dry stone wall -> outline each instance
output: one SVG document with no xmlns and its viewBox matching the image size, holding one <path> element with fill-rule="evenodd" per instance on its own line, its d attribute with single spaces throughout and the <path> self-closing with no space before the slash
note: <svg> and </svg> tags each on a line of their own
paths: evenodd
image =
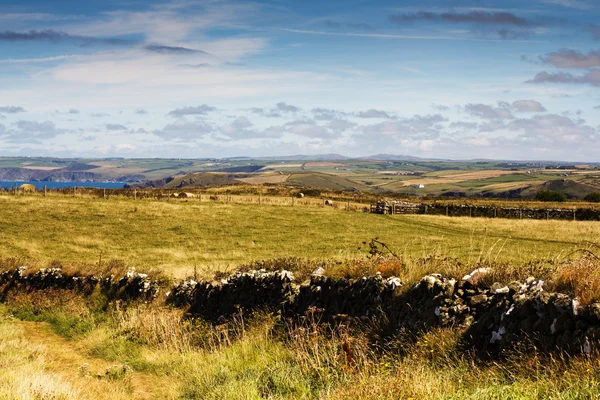
<svg viewBox="0 0 600 400">
<path fill-rule="evenodd" d="M 139 300 L 150 301 L 155 299 L 159 294 L 160 286 L 158 282 L 153 280 L 146 274 L 137 273 L 132 269 L 123 276 L 118 277 L 114 275 L 105 276 L 97 275 L 89 275 L 81 276 L 66 274 L 59 268 L 42 268 L 34 273 L 28 274 L 26 268 L 22 267 L 15 270 L 10 270 L 0 273 L 0 299 L 5 300 L 7 293 L 23 291 L 35 291 L 52 289 L 71 290 L 86 295 L 90 295 L 97 290 L 104 294 L 111 300 L 121 300 L 128 301 Z"/>
<path fill-rule="evenodd" d="M 428 204 L 401 202 L 380 202 L 371 206 L 370 211 L 377 214 L 423 214 L 468 217 L 500 218 L 519 219 L 549 219 L 568 220 L 591 221 L 600 221 L 600 209 L 583 208 L 571 209 L 540 208 L 522 207 L 503 207 L 482 205 L 454 204 L 444 204 L 438 203 Z"/>
<path fill-rule="evenodd" d="M 295 283 L 292 274 L 286 271 L 274 272 L 255 271 L 237 274 L 220 283 L 183 283 L 172 290 L 168 298 L 171 303 L 179 305 L 189 304 L 189 314 L 220 323 L 240 314 L 266 309 L 279 312 L 285 317 L 294 319 L 309 313 L 318 321 L 331 323 L 338 319 L 372 321 L 379 325 L 381 335 L 390 337 L 402 333 L 418 334 L 436 327 L 455 327 L 462 330 L 464 346 L 478 350 L 483 355 L 494 356 L 526 338 L 539 348 L 551 350 L 560 349 L 574 353 L 593 351 L 600 338 L 600 304 L 580 306 L 577 299 L 563 294 L 545 292 L 543 281 L 530 278 L 521 282 L 512 282 L 506 285 L 495 283 L 490 288 L 477 283 L 477 276 L 488 272 L 482 269 L 457 281 L 437 274 L 427 276 L 410 288 L 403 288 L 399 278 L 384 279 L 379 275 L 357 279 L 335 279 L 324 276 L 315 276 L 302 284 Z"/>
<path fill-rule="evenodd" d="M 482 356 L 497 356 L 517 343 L 527 341 L 540 349 L 553 350 L 564 350 L 570 353 L 594 353 L 600 341 L 600 303 L 581 306 L 577 298 L 563 294 L 544 291 L 544 281 L 533 278 L 502 284 L 483 285 L 481 277 L 490 271 L 482 268 L 458 280 L 434 274 L 423 277 L 418 283 L 405 288 L 397 277 L 385 278 L 379 275 L 354 279 L 336 279 L 324 276 L 322 270 L 318 271 L 307 281 L 298 283 L 290 271 L 267 272 L 263 270 L 237 273 L 219 282 L 182 281 L 165 294 L 167 303 L 177 307 L 186 308 L 189 316 L 200 317 L 218 325 L 238 315 L 250 316 L 253 312 L 265 310 L 274 312 L 291 321 L 297 321 L 308 315 L 323 323 L 362 321 L 377 327 L 379 336 L 383 338 L 406 334 L 416 336 L 435 327 L 452 327 L 460 330 L 465 348 L 477 350 Z M 0 272 L 0 300 L 5 301 L 9 293 L 39 291 L 55 289 L 72 290 L 86 296 L 98 291 L 112 300 L 137 301 L 151 301 L 159 298 L 160 284 L 146 275 L 130 271 L 123 276 L 75 276 L 63 273 L 59 268 L 42 269 L 29 275 L 24 268 Z"/>
<path fill-rule="evenodd" d="M 567 209 L 539 208 L 529 208 L 484 206 L 456 205 L 432 204 L 432 205 L 423 206 L 421 213 L 437 215 L 462 216 L 496 218 L 525 219 L 550 219 L 567 220 L 590 221 L 600 221 L 600 210 L 587 208 Z"/>
</svg>

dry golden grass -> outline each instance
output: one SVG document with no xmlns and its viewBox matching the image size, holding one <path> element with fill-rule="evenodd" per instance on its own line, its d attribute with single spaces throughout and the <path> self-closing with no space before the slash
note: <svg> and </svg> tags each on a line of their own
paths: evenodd
<svg viewBox="0 0 600 400">
<path fill-rule="evenodd" d="M 390 216 L 345 211 L 346 202 L 335 202 L 333 207 L 321 207 L 323 200 L 312 198 L 294 199 L 295 207 L 291 206 L 292 197 L 261 196 L 260 206 L 257 196 L 232 196 L 235 202 L 226 203 L 227 194 L 220 194 L 221 201 L 193 199 L 172 201 L 138 200 L 117 197 L 108 199 L 85 197 L 53 196 L 45 198 L 36 196 L 0 196 L 0 225 L 5 233 L 0 239 L 0 258 L 14 257 L 35 265 L 45 265 L 56 259 L 65 265 L 76 264 L 92 269 L 100 261 L 120 260 L 120 264 L 144 269 L 157 268 L 179 277 L 189 275 L 194 268 L 205 271 L 232 270 L 239 264 L 265 259 L 288 257 L 346 260 L 365 257 L 362 242 L 377 237 L 407 262 L 433 257 L 437 259 L 456 259 L 463 264 L 472 265 L 478 262 L 502 262 L 519 265 L 529 262 L 555 262 L 565 255 L 582 246 L 587 239 L 600 237 L 600 224 L 592 222 L 466 218 L 420 215 L 400 215 Z M 350 203 L 351 209 L 359 208 L 358 203 Z"/>
<path fill-rule="evenodd" d="M 266 173 L 262 174 L 258 174 L 254 176 L 239 178 L 235 178 L 242 182 L 255 185 L 260 184 L 279 184 L 283 183 L 287 180 L 290 175 L 289 174 L 273 173 Z"/>
<path fill-rule="evenodd" d="M 573 261 L 563 263 L 553 270 L 550 277 L 550 282 L 554 290 L 564 293 L 568 293 L 577 296 L 582 304 L 588 304 L 600 301 L 600 260 L 595 255 L 576 259 Z"/>
<path fill-rule="evenodd" d="M 501 362 L 485 363 L 469 352 L 460 349 L 460 330 L 447 328 L 432 330 L 411 340 L 398 339 L 381 348 L 372 346 L 367 334 L 341 326 L 335 330 L 310 322 L 283 328 L 277 317 L 270 315 L 258 315 L 252 320 L 239 320 L 214 328 L 191 321 L 182 324 L 181 313 L 167 308 L 138 305 L 125 309 L 113 308 L 106 319 L 98 321 L 84 333 L 68 335 L 82 320 L 73 319 L 70 325 L 55 325 L 80 306 L 73 304 L 66 309 L 62 300 L 53 305 L 49 302 L 41 308 L 36 318 L 50 321 L 54 331 L 70 337 L 58 337 L 45 322 L 26 322 L 6 320 L 8 309 L 0 309 L 3 319 L 0 325 L 0 362 L 18 366 L 18 377 L 10 370 L 0 369 L 0 394 L 7 393 L 6 398 L 79 398 L 96 399 L 111 398 L 160 399 L 191 398 L 214 399 L 347 399 L 450 398 L 463 399 L 511 398 L 518 399 L 557 398 L 594 398 L 600 388 L 600 365 L 597 359 L 573 357 L 565 360 L 559 355 L 543 355 L 531 352 L 513 351 Z M 15 388 L 24 388 L 35 395 L 17 397 Z M 23 304 L 10 307 L 19 315 L 24 316 Z M 106 373 L 116 369 L 132 372 L 114 375 Z M 35 356 L 23 357 L 25 351 L 34 352 Z M 82 365 L 90 373 L 82 374 Z"/>
<path fill-rule="evenodd" d="M 409 186 L 417 184 L 429 185 L 438 184 L 445 184 L 456 183 L 475 180 L 480 180 L 498 177 L 507 175 L 523 173 L 519 171 L 495 170 L 482 170 L 480 171 L 474 171 L 465 173 L 464 171 L 460 172 L 455 171 L 442 175 L 441 174 L 435 177 L 430 177 L 426 176 L 421 179 L 416 178 L 416 179 L 403 180 L 402 182 L 405 186 Z"/>
</svg>

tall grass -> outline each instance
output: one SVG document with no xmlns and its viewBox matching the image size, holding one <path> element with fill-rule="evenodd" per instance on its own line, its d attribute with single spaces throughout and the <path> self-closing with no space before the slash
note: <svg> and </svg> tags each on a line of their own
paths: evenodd
<svg viewBox="0 0 600 400">
<path fill-rule="evenodd" d="M 485 362 L 460 347 L 460 331 L 454 328 L 436 329 L 419 336 L 416 340 L 391 342 L 385 347 L 374 347 L 365 332 L 342 327 L 330 329 L 311 322 L 285 327 L 274 315 L 259 315 L 251 321 L 239 321 L 217 328 L 201 328 L 192 332 L 181 328 L 181 314 L 167 308 L 115 309 L 111 319 L 100 324 L 84 337 L 72 337 L 66 345 L 76 349 L 78 356 L 60 364 L 43 362 L 57 357 L 65 348 L 57 347 L 51 333 L 35 338 L 24 336 L 18 321 L 0 323 L 0 363 L 19 367 L 15 371 L 0 369 L 0 393 L 9 398 L 104 398 L 109 394 L 117 398 L 252 399 L 337 399 L 358 398 L 362 399 L 501 398 L 527 399 L 544 398 L 595 398 L 600 388 L 600 365 L 597 359 L 537 353 L 529 347 L 527 351 L 517 348 L 500 362 Z M 85 360 L 91 373 L 84 377 L 71 361 L 80 362 Z M 196 336 L 194 340 L 186 339 L 188 335 Z"/>
</svg>

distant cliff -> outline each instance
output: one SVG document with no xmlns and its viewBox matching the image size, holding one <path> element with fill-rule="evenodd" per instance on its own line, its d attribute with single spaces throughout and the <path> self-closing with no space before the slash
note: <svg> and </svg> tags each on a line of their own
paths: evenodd
<svg viewBox="0 0 600 400">
<path fill-rule="evenodd" d="M 54 170 L 42 170 L 18 168 L 0 168 L 0 181 L 36 181 L 59 182 L 84 181 L 93 181 L 102 180 L 100 175 L 94 173 L 82 171 L 69 171 L 64 169 Z"/>
</svg>

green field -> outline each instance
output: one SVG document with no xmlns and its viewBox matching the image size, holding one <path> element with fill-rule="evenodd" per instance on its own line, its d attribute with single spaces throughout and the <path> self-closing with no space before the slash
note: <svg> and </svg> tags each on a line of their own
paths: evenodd
<svg viewBox="0 0 600 400">
<path fill-rule="evenodd" d="M 397 252 L 412 259 L 436 255 L 458 259 L 461 263 L 473 263 L 482 258 L 517 263 L 539 260 L 555 260 L 584 245 L 584 241 L 600 239 L 600 224 L 593 222 L 575 222 L 461 218 L 415 215 L 379 215 L 320 207 L 223 203 L 219 202 L 137 200 L 120 198 L 102 199 L 87 197 L 74 198 L 66 196 L 52 197 L 0 196 L 0 228 L 4 234 L 0 238 L 0 257 L 18 257 L 46 263 L 55 260 L 67 263 L 96 263 L 102 254 L 104 260 L 123 260 L 126 264 L 142 268 L 161 268 L 180 277 L 196 266 L 206 270 L 219 269 L 261 259 L 289 257 L 346 259 L 365 256 L 358 249 L 362 242 L 377 237 Z"/>
<path fill-rule="evenodd" d="M 327 190 L 352 191 L 384 195 L 389 193 L 422 196 L 452 196 L 514 198 L 533 198 L 538 191 L 548 189 L 565 193 L 571 199 L 581 199 L 589 193 L 600 191 L 600 165 L 561 165 L 550 162 L 523 163 L 491 161 L 448 161 L 351 159 L 311 161 L 307 158 L 297 159 L 253 159 L 249 158 L 229 159 L 70 159 L 48 158 L 6 158 L 0 158 L 0 180 L 13 181 L 17 179 L 58 180 L 70 179 L 71 173 L 77 173 L 86 180 L 105 181 L 125 181 L 143 187 L 155 187 L 162 184 L 166 188 L 219 186 L 245 183 L 289 186 Z M 15 169 L 21 168 L 20 173 L 15 173 Z M 159 180 L 150 184 L 143 182 Z"/>
</svg>

